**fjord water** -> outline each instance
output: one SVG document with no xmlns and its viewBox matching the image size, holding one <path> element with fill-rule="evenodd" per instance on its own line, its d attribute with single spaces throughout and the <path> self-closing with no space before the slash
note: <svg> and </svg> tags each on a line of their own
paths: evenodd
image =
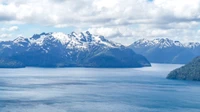
<svg viewBox="0 0 200 112">
<path fill-rule="evenodd" d="M 171 111 L 176 112 L 200 112 L 200 82 L 184 81 L 170 80 L 166 79 L 167 74 L 172 70 L 183 65 L 159 64 L 152 64 L 152 67 L 140 68 L 109 69 L 85 68 L 33 68 L 11 69 L 0 69 L 0 112 L 167 112 Z"/>
</svg>

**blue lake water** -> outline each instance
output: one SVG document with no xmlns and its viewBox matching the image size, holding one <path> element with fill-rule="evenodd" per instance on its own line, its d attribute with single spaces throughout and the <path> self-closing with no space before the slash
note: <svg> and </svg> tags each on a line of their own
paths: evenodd
<svg viewBox="0 0 200 112">
<path fill-rule="evenodd" d="M 0 112 L 170 112 L 168 111 L 177 112 L 200 112 L 200 82 L 184 81 L 168 80 L 165 78 L 170 71 L 183 65 L 159 64 L 153 64 L 153 67 L 141 68 L 115 69 L 78 68 L 33 68 L 11 69 L 0 69 Z"/>
</svg>

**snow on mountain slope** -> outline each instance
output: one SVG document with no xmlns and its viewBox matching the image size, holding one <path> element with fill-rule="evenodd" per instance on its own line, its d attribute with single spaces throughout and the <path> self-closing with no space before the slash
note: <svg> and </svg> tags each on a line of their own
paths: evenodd
<svg viewBox="0 0 200 112">
<path fill-rule="evenodd" d="M 101 45 L 105 47 L 116 48 L 120 47 L 121 46 L 120 44 L 116 44 L 110 41 L 109 41 L 102 36 L 97 35 L 93 35 L 88 31 L 87 31 L 83 33 L 82 32 L 78 34 L 74 32 L 71 32 L 73 33 L 67 35 L 63 33 L 60 32 L 48 33 L 37 34 L 32 37 L 29 39 L 32 44 L 34 44 L 34 43 L 41 46 L 44 44 L 45 44 L 45 39 L 49 38 L 53 38 L 57 40 L 63 44 L 61 45 L 65 45 L 67 49 L 75 49 L 73 48 L 80 49 L 86 49 L 90 46 L 95 45 Z"/>
<path fill-rule="evenodd" d="M 150 62 L 157 63 L 179 63 L 183 64 L 187 63 L 193 58 L 200 55 L 200 43 L 196 42 L 182 43 L 179 41 L 169 40 L 171 39 L 165 38 L 160 38 L 151 40 L 141 39 L 137 41 L 136 41 L 128 47 L 132 49 L 137 53 L 142 54 L 149 59 Z"/>
<path fill-rule="evenodd" d="M 184 47 L 188 48 L 192 48 L 193 49 L 200 46 L 200 43 L 196 42 L 188 42 L 190 43 L 186 43 L 185 42 Z"/>
<path fill-rule="evenodd" d="M 174 46 L 180 47 L 184 47 L 184 46 L 181 42 L 177 41 L 174 41 L 167 38 L 160 38 L 156 39 L 150 40 L 145 39 L 141 39 L 137 41 L 136 41 L 130 46 L 133 46 L 137 48 L 138 47 L 152 47 L 153 46 L 161 48 L 166 48 Z"/>
<path fill-rule="evenodd" d="M 26 44 L 26 46 L 30 46 L 30 40 L 28 38 L 20 37 L 22 36 L 18 37 L 17 38 L 13 40 L 13 43 L 19 46 L 24 47 Z"/>
<path fill-rule="evenodd" d="M 136 47 L 145 46 L 143 47 L 153 46 L 154 44 L 152 41 L 144 39 L 139 39 L 141 40 L 136 41 L 131 45 L 134 45 Z"/>
<path fill-rule="evenodd" d="M 11 41 L 4 42 L 0 42 L 0 59 L 5 58 L 11 60 L 22 62 L 26 66 L 49 67 L 137 67 L 152 66 L 149 62 L 144 56 L 137 54 L 131 49 L 119 44 L 114 43 L 108 40 L 102 36 L 94 35 L 87 31 L 88 32 L 84 32 L 78 33 L 73 32 L 70 34 L 65 34 L 60 32 L 36 34 L 29 38 L 19 37 Z"/>
</svg>

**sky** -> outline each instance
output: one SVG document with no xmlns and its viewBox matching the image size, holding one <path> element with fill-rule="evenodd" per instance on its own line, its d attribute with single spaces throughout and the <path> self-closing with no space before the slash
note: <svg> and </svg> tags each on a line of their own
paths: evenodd
<svg viewBox="0 0 200 112">
<path fill-rule="evenodd" d="M 43 32 L 62 32 L 68 34 L 74 31 L 76 32 L 89 31 L 93 34 L 98 35 L 102 35 L 106 37 L 106 38 L 125 45 L 128 45 L 132 43 L 136 40 L 143 38 L 149 39 L 160 38 L 168 38 L 181 41 L 181 42 L 196 41 L 200 42 L 200 0 L 0 0 L 0 40 L 11 40 L 19 36 L 29 37 L 36 33 L 39 34 Z"/>
</svg>

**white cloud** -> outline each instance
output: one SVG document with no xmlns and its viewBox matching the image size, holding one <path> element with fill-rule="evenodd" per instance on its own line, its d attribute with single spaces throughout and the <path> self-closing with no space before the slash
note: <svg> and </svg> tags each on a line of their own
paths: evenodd
<svg viewBox="0 0 200 112">
<path fill-rule="evenodd" d="M 13 26 L 7 29 L 9 31 L 15 31 L 19 29 L 18 26 Z"/>
<path fill-rule="evenodd" d="M 9 38 L 13 35 L 11 34 L 0 34 L 0 40 L 5 38 Z"/>
<path fill-rule="evenodd" d="M 98 26 L 98 27 L 114 25 L 114 26 L 136 24 L 145 23 L 150 24 L 154 23 L 159 23 L 175 21 L 184 21 L 190 19 L 199 19 L 199 15 L 200 13 L 199 9 L 200 5 L 199 4 L 199 0 L 193 0 L 193 2 L 189 1 L 188 2 L 180 0 L 154 0 L 154 2 L 148 2 L 148 0 L 128 0 L 125 2 L 122 0 L 62 0 L 57 1 L 55 0 L 45 0 L 41 1 L 37 0 L 31 0 L 27 1 L 21 0 L 3 0 L 2 3 L 5 2 L 7 5 L 0 4 L 0 21 L 6 21 L 13 22 L 13 21 L 21 23 L 38 23 L 46 25 L 61 26 L 89 26 L 91 27 Z"/>
<path fill-rule="evenodd" d="M 155 7 L 156 5 L 157 7 L 157 8 L 161 9 L 160 11 L 164 12 L 163 15 L 169 15 L 173 16 L 178 19 L 198 19 L 200 18 L 199 13 L 200 15 L 200 1 L 198 0 L 190 0 L 192 1 L 186 0 L 154 0 Z"/>
<path fill-rule="evenodd" d="M 127 27 L 121 27 L 107 28 L 102 27 L 100 28 L 92 28 L 88 29 L 91 33 L 95 34 L 102 35 L 108 38 L 121 37 L 128 37 L 133 36 L 133 30 Z"/>
<path fill-rule="evenodd" d="M 12 32 L 18 30 L 20 28 L 17 26 L 12 26 L 8 28 L 1 28 L 0 31 L 4 31 L 3 32 L 7 31 Z"/>
<path fill-rule="evenodd" d="M 96 27 L 111 26 L 115 26 L 146 23 L 144 24 L 156 24 L 167 23 L 192 20 L 196 20 L 200 19 L 200 0 L 187 1 L 177 0 L 155 0 L 152 2 L 148 2 L 148 0 L 128 0 L 125 2 L 122 0 L 74 0 L 42 0 L 44 1 L 34 0 L 25 1 L 23 0 L 3 0 L 0 3 L 6 3 L 7 5 L 0 4 L 0 21 L 14 22 L 13 21 L 20 23 L 38 23 L 46 25 L 50 25 L 59 27 L 72 26 Z"/>
<path fill-rule="evenodd" d="M 198 33 L 200 22 L 200 0 L 153 0 L 153 2 L 150 2 L 147 0 L 85 0 L 29 0 L 0 0 L 0 22 L 13 24 L 14 23 L 18 23 L 29 24 L 34 23 L 36 24 L 52 26 L 60 28 L 72 26 L 79 28 L 88 28 L 92 33 L 103 35 L 109 38 L 119 41 L 126 42 L 123 44 L 128 44 L 132 40 L 140 38 L 149 38 L 164 37 L 175 38 L 183 40 L 200 40 L 199 33 Z M 16 26 L 13 31 L 18 29 Z M 2 29 L 8 31 L 8 29 Z"/>
</svg>

